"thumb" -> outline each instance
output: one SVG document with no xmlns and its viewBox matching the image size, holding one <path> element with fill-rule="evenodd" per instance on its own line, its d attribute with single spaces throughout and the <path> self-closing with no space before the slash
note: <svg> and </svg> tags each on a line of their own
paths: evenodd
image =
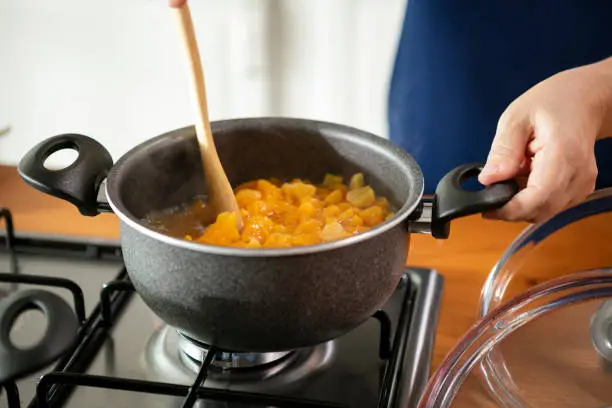
<svg viewBox="0 0 612 408">
<path fill-rule="evenodd" d="M 180 8 L 181 7 L 188 1 L 186 0 L 169 0 L 170 7 L 176 8 Z"/>
<path fill-rule="evenodd" d="M 522 164 L 524 160 L 528 141 L 531 135 L 531 127 L 527 118 L 519 120 L 500 120 L 486 163 L 478 178 L 479 182 L 484 185 L 488 185 L 513 178 L 519 173 Z"/>
</svg>

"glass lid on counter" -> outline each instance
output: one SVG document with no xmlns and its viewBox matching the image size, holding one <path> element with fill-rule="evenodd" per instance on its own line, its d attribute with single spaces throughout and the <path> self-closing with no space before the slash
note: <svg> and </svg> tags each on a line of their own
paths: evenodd
<svg viewBox="0 0 612 408">
<path fill-rule="evenodd" d="M 601 408 L 612 405 L 612 188 L 595 192 L 584 202 L 567 210 L 543 223 L 530 226 L 514 241 L 492 270 L 482 291 L 479 320 L 448 355 L 432 378 L 420 403 L 420 408 L 467 407 L 560 407 Z"/>
<path fill-rule="evenodd" d="M 419 408 L 466 408 L 513 407 L 563 408 L 567 407 L 602 408 L 612 405 L 612 268 L 574 273 L 553 279 L 532 288 L 494 309 L 469 330 L 446 358 L 431 379 L 419 404 Z"/>
</svg>

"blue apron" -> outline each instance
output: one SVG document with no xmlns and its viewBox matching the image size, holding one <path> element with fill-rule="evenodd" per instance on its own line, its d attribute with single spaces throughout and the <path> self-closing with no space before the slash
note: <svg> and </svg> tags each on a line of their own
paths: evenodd
<svg viewBox="0 0 612 408">
<path fill-rule="evenodd" d="M 388 117 L 391 140 L 409 152 L 419 163 L 424 173 L 426 194 L 432 194 L 439 179 L 453 167 L 468 162 L 485 161 L 494 135 L 498 119 L 509 103 L 535 84 L 560 71 L 600 60 L 612 55 L 612 0 L 408 0 L 389 94 Z M 612 140 L 602 140 L 595 145 L 599 172 L 597 188 L 612 186 Z"/>
</svg>

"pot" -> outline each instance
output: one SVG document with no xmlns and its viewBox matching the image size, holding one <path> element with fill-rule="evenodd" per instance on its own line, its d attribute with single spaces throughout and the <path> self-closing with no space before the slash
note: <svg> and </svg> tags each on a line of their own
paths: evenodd
<svg viewBox="0 0 612 408">
<path fill-rule="evenodd" d="M 290 350 L 318 344 L 340 336 L 362 323 L 387 301 L 400 281 L 408 253 L 409 232 L 429 233 L 442 240 L 449 236 L 449 224 L 452 219 L 499 208 L 518 192 L 515 181 L 506 181 L 479 191 L 465 191 L 461 186 L 464 181 L 478 175 L 482 164 L 468 164 L 454 169 L 441 180 L 432 200 L 423 199 L 423 176 L 417 163 L 410 155 L 386 139 L 346 126 L 303 119 L 281 118 L 249 118 L 212 122 L 212 131 L 221 162 L 232 185 L 259 178 L 323 180 L 325 173 L 342 174 L 345 178 L 362 171 L 368 183 L 397 210 L 392 218 L 366 232 L 338 241 L 302 247 L 271 249 L 245 249 L 206 245 L 169 236 L 152 229 L 141 220 L 152 210 L 161 210 L 181 204 L 206 191 L 195 131 L 191 126 L 165 133 L 136 146 L 114 164 L 109 152 L 94 139 L 78 134 L 64 134 L 44 140 L 25 155 L 17 167 L 21 177 L 34 188 L 70 202 L 86 217 L 112 210 L 119 218 L 123 257 L 131 281 L 144 302 L 164 321 L 195 340 L 224 350 L 258 352 Z M 77 160 L 64 169 L 52 171 L 42 165 L 51 153 L 67 148 L 78 150 Z M 98 192 L 106 178 L 105 199 L 98 202 Z"/>
</svg>

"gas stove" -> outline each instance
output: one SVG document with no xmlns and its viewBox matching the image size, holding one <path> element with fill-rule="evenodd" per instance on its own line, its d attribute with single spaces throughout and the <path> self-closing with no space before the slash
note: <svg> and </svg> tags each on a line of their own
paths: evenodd
<svg viewBox="0 0 612 408">
<path fill-rule="evenodd" d="M 123 408 L 146 407 L 338 407 L 355 408 L 415 406 L 428 378 L 443 284 L 441 276 L 431 269 L 407 268 L 396 290 L 388 302 L 367 321 L 343 337 L 309 348 L 272 353 L 235 353 L 193 340 L 165 324 L 150 311 L 134 290 L 123 264 L 119 242 L 113 241 L 15 233 L 10 211 L 0 210 L 6 229 L 0 236 L 0 407 L 104 407 Z M 6 318 L 19 303 L 25 311 L 14 319 Z M 6 344 L 8 337 L 15 347 Z"/>
</svg>

